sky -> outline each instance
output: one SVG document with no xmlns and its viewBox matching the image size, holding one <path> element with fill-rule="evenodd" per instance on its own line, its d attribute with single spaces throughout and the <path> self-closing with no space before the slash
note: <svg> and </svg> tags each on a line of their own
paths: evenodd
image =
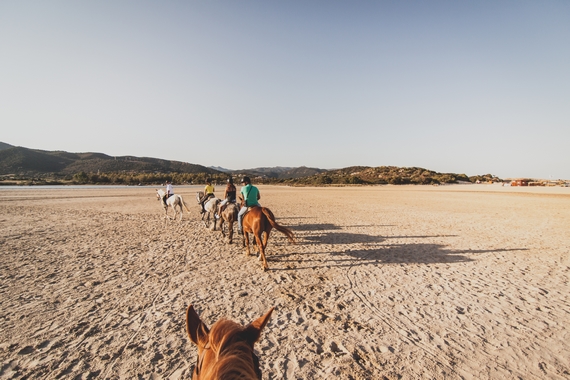
<svg viewBox="0 0 570 380">
<path fill-rule="evenodd" d="M 36 149 L 152 157 L 234 169 L 281 166 L 332 169 L 358 165 L 419 167 L 444 173 L 493 174 L 503 178 L 520 177 L 570 179 L 570 1 L 556 1 L 248 1 L 141 1 L 1 0 L 0 5 L 0 142 Z"/>
</svg>

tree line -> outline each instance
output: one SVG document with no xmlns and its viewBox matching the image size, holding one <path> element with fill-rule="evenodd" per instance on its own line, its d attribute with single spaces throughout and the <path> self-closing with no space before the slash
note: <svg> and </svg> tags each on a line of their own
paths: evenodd
<svg viewBox="0 0 570 380">
<path fill-rule="evenodd" d="M 239 182 L 242 176 L 249 175 L 255 184 L 277 184 L 293 186 L 318 186 L 369 185 L 386 184 L 401 185 L 405 184 L 428 185 L 485 182 L 503 182 L 499 177 L 489 174 L 468 177 L 466 174 L 440 173 L 420 168 L 379 167 L 374 168 L 366 167 L 353 167 L 337 170 L 333 170 L 298 178 L 274 178 L 269 176 L 246 172 L 232 173 L 192 173 L 176 172 L 162 173 L 158 172 L 150 173 L 127 171 L 100 173 L 80 171 L 72 175 L 64 175 L 56 173 L 29 176 L 21 175 L 3 179 L 4 184 L 9 184 L 9 180 L 18 184 L 37 185 L 77 184 L 104 185 L 160 185 L 169 180 L 175 184 L 200 185 L 205 183 L 207 178 L 218 184 L 225 183 L 228 177 L 233 176 L 235 183 Z"/>
</svg>

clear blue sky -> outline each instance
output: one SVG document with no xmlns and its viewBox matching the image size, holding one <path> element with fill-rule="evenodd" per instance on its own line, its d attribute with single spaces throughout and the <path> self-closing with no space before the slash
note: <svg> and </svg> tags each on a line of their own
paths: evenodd
<svg viewBox="0 0 570 380">
<path fill-rule="evenodd" d="M 28 148 L 154 157 L 233 169 L 274 166 L 338 168 L 356 165 L 375 166 L 417 166 L 441 172 L 570 179 L 570 1 L 126 1 L 51 1 L 1 0 L 0 5 L 0 141 Z"/>
</svg>

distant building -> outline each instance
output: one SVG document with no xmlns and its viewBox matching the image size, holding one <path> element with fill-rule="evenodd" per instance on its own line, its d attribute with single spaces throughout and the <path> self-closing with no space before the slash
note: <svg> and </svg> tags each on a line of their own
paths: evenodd
<svg viewBox="0 0 570 380">
<path fill-rule="evenodd" d="M 511 181 L 510 185 L 513 186 L 528 186 L 531 181 L 527 179 L 515 179 Z"/>
</svg>

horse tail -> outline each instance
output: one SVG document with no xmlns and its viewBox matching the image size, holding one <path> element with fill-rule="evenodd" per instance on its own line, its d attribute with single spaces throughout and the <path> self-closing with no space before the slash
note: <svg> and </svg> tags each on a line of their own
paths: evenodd
<svg viewBox="0 0 570 380">
<path fill-rule="evenodd" d="M 180 199 L 183 206 L 186 211 L 186 212 L 190 213 L 190 211 L 187 206 L 182 197 L 181 195 L 180 198 Z"/>
<path fill-rule="evenodd" d="M 284 234 L 288 238 L 290 242 L 294 244 L 296 243 L 294 233 L 288 228 L 278 224 L 275 220 L 274 214 L 273 214 L 271 210 L 265 207 L 261 207 L 263 213 L 266 217 L 273 228 Z"/>
</svg>

